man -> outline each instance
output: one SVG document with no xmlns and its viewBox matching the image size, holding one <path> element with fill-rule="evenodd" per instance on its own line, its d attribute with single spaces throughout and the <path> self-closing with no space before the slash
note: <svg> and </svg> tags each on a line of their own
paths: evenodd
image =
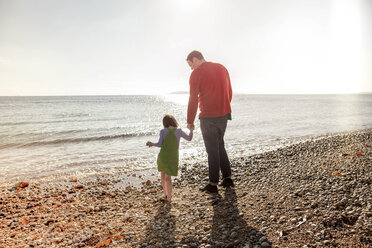
<svg viewBox="0 0 372 248">
<path fill-rule="evenodd" d="M 232 97 L 232 92 L 229 74 L 227 70 L 223 65 L 206 61 L 201 53 L 197 51 L 192 51 L 187 58 L 187 62 L 193 71 L 190 76 L 190 93 L 188 106 L 187 121 L 189 129 L 194 127 L 194 122 L 199 102 L 200 115 L 199 115 L 201 131 L 208 156 L 209 178 L 209 183 L 199 190 L 211 193 L 218 193 L 217 187 L 219 179 L 219 173 L 221 169 L 223 180 L 220 186 L 229 187 L 234 186 L 231 176 L 231 169 L 229 160 L 224 145 L 224 136 L 228 120 L 231 120 L 231 108 L 230 104 Z"/>
</svg>

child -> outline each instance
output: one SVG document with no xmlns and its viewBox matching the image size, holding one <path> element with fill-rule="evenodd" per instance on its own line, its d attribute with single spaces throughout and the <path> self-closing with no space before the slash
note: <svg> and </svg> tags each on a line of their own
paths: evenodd
<svg viewBox="0 0 372 248">
<path fill-rule="evenodd" d="M 181 137 L 191 142 L 193 135 L 193 129 L 194 128 L 190 129 L 190 134 L 188 135 L 178 127 L 178 124 L 174 116 L 166 114 L 163 119 L 163 123 L 164 129 L 161 130 L 159 140 L 156 144 L 149 141 L 145 144 L 150 147 L 153 146 L 161 147 L 161 149 L 157 159 L 158 171 L 161 172 L 161 181 L 162 185 L 165 195 L 166 200 L 171 203 L 172 193 L 172 185 L 171 176 L 178 176 L 179 148 L 179 143 Z"/>
</svg>

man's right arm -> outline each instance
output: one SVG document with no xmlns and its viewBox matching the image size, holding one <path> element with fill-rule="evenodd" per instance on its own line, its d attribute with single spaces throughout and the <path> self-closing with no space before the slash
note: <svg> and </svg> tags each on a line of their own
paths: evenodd
<svg viewBox="0 0 372 248">
<path fill-rule="evenodd" d="M 190 77 L 190 90 L 189 94 L 190 94 L 189 98 L 187 116 L 187 124 L 189 124 L 193 125 L 197 111 L 198 105 L 199 85 L 199 83 L 197 79 L 196 78 L 194 73 L 192 73 Z"/>
<path fill-rule="evenodd" d="M 228 70 L 225 68 L 225 71 L 228 82 L 228 87 L 229 99 L 231 103 L 232 97 L 232 90 L 230 78 Z"/>
</svg>

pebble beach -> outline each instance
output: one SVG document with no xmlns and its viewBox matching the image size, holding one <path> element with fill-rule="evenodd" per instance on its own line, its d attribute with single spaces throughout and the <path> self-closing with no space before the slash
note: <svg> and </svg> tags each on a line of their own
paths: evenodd
<svg viewBox="0 0 372 248">
<path fill-rule="evenodd" d="M 0 247 L 145 247 L 149 248 L 162 247 L 240 247 L 249 248 L 272 247 L 372 247 L 372 129 L 368 130 L 320 136 L 288 146 L 251 156 L 236 158 L 231 161 L 235 188 L 219 188 L 219 193 L 210 195 L 197 190 L 208 182 L 206 164 L 197 163 L 189 164 L 180 161 L 180 176 L 174 179 L 174 196 L 171 204 L 164 201 L 158 173 L 152 172 L 139 176 L 135 174 L 97 177 L 92 180 L 79 180 L 72 178 L 60 185 L 31 182 L 14 182 L 14 187 L 0 187 Z M 140 182 L 138 186 L 125 185 L 124 179 L 132 178 Z"/>
</svg>

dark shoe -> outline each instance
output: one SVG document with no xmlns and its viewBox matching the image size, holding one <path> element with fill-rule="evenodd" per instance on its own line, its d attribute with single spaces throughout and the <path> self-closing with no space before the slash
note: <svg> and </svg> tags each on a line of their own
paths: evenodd
<svg viewBox="0 0 372 248">
<path fill-rule="evenodd" d="M 234 184 L 231 178 L 226 178 L 226 180 L 225 178 L 221 184 L 219 184 L 219 186 L 228 187 L 234 187 Z"/>
<path fill-rule="evenodd" d="M 218 191 L 217 186 L 214 186 L 210 184 L 207 184 L 206 186 L 199 189 L 200 191 L 208 193 L 217 193 Z"/>
</svg>

